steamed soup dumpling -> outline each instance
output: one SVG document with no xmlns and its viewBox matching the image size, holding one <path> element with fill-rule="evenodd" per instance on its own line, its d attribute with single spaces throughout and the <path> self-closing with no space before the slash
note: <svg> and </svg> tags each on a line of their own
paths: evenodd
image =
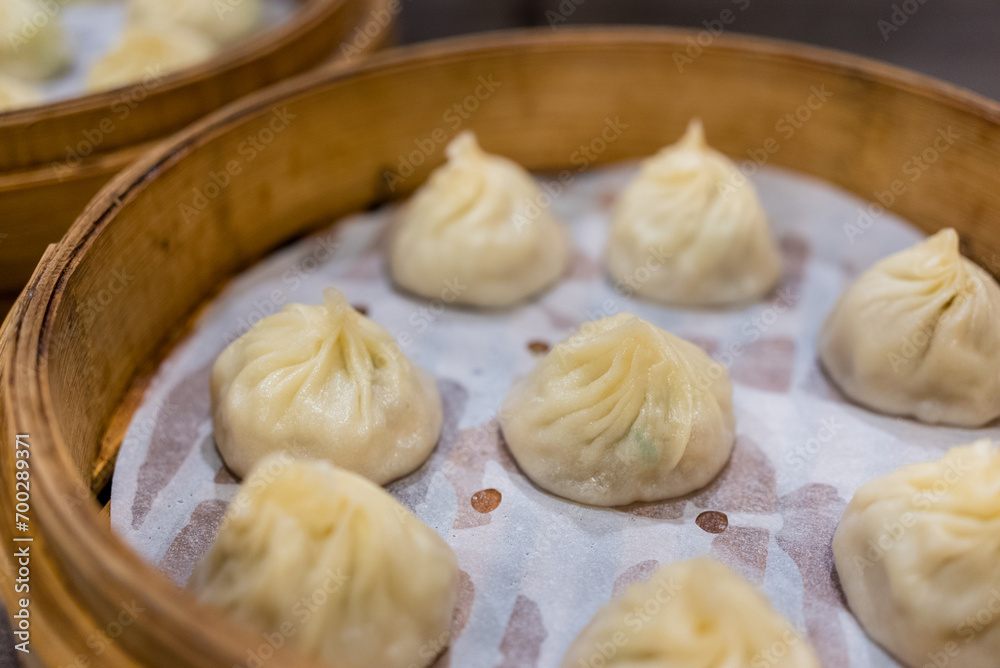
<svg viewBox="0 0 1000 668">
<path fill-rule="evenodd" d="M 126 85 L 152 81 L 181 69 L 198 64 L 211 58 L 217 50 L 212 42 L 198 33 L 181 28 L 155 29 L 144 27 L 130 27 L 125 30 L 116 46 L 93 65 L 87 77 L 87 87 L 93 91 L 117 88 Z"/>
<path fill-rule="evenodd" d="M 129 0 L 129 19 L 133 24 L 158 29 L 181 28 L 197 32 L 220 46 L 228 45 L 253 32 L 260 22 L 263 8 L 262 0 Z"/>
<path fill-rule="evenodd" d="M 628 313 L 583 324 L 575 334 L 555 347 L 527 376 L 514 382 L 499 415 L 505 440 L 520 466 L 533 481 L 546 490 L 577 502 L 609 506 L 677 497 L 704 486 L 716 476 L 728 459 L 734 445 L 734 420 L 728 372 L 696 346 Z"/>
<path fill-rule="evenodd" d="M 662 566 L 647 582 L 633 585 L 598 611 L 592 620 L 574 640 L 560 665 L 564 668 L 601 665 L 607 668 L 712 668 L 820 668 L 820 664 L 811 647 L 774 609 L 762 593 L 723 565 L 706 557 Z"/>
<path fill-rule="evenodd" d="M 889 414 L 915 417 L 918 421 L 976 427 L 1000 416 L 1000 287 L 988 273 L 960 254 L 958 234 L 947 228 L 916 246 L 885 258 L 866 272 L 841 296 L 822 329 L 819 345 L 820 357 L 829 375 L 846 394 L 861 404 Z"/>
<path fill-rule="evenodd" d="M 51 77 L 68 64 L 70 57 L 61 23 L 60 11 L 53 12 L 50 5 L 34 0 L 1 0 L 0 5 L 0 74 L 26 81 L 38 81 Z"/>
<path fill-rule="evenodd" d="M 471 132 L 462 132 L 447 147 L 448 162 L 437 169 L 402 209 L 390 242 L 389 267 L 394 280 L 402 287 L 419 295 L 448 302 L 487 307 L 500 307 L 514 304 L 547 288 L 566 271 L 569 255 L 569 240 L 565 229 L 551 217 L 536 183 L 524 169 L 508 159 L 483 152 Z"/>
<path fill-rule="evenodd" d="M 680 305 L 715 306 L 739 303 L 763 297 L 775 284 L 781 272 L 780 256 L 755 190 L 731 160 L 708 146 L 701 123 L 694 119 L 683 138 L 645 161 L 637 177 L 627 186 L 618 203 L 606 251 L 605 264 L 612 279 L 649 299 Z"/>
<path fill-rule="evenodd" d="M 856 492 L 845 511 L 834 537 L 833 548 L 837 571 L 850 608 L 870 636 L 913 668 L 936 664 L 933 657 L 946 658 L 948 668 L 1000 668 L 1000 451 L 986 439 L 969 445 L 952 448 L 940 461 L 909 465 L 867 483 Z"/>
<path fill-rule="evenodd" d="M 412 472 L 427 458 L 438 440 L 442 419 L 441 399 L 433 379 L 404 355 L 388 331 L 354 310 L 338 290 L 325 289 L 323 305 L 289 304 L 280 312 L 263 319 L 225 349 L 214 365 L 211 381 L 212 410 L 216 443 L 229 469 L 244 476 L 255 463 L 272 452 L 287 451 L 296 456 L 327 460 L 382 484 Z"/>
<path fill-rule="evenodd" d="M 431 529 L 421 522 L 382 489 L 361 477 L 323 462 L 297 461 L 280 453 L 262 461 L 245 481 L 230 505 L 213 546 L 196 567 L 188 586 L 203 601 L 223 609 L 235 619 L 272 634 L 291 624 L 296 633 L 287 635 L 288 643 L 311 657 L 345 668 L 420 668 L 429 664 L 448 643 L 459 575 L 454 551 Z"/>
<path fill-rule="evenodd" d="M 0 112 L 27 107 L 40 103 L 42 99 L 41 93 L 34 85 L 0 74 Z"/>
</svg>

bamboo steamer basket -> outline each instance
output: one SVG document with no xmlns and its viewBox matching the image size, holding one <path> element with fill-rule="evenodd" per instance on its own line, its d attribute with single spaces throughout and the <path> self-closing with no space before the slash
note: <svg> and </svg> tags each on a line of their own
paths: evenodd
<svg viewBox="0 0 1000 668">
<path fill-rule="evenodd" d="M 158 140 L 227 103 L 260 88 L 302 72 L 338 54 L 357 60 L 376 49 L 391 36 L 398 0 L 301 0 L 302 5 L 290 19 L 199 65 L 168 75 L 148 86 L 136 85 L 0 114 L 0 250 L 0 303 L 19 293 L 48 243 L 58 240 L 94 194 L 114 175 Z M 372 27 L 368 35 L 355 32 L 371 23 Z"/>
<path fill-rule="evenodd" d="M 824 106 L 770 157 L 770 162 L 811 174 L 866 198 L 889 185 L 906 162 L 932 146 L 939 129 L 951 128 L 959 138 L 892 209 L 930 233 L 947 225 L 959 230 L 971 257 L 987 264 L 1000 249 L 1000 189 L 996 188 L 1000 158 L 1000 105 L 935 80 L 852 56 L 771 41 L 732 36 L 719 37 L 680 73 L 673 56 L 686 51 L 693 32 L 626 28 L 504 33 L 472 37 L 384 52 L 350 70 L 316 71 L 245 98 L 173 136 L 115 177 L 88 206 L 63 240 L 49 249 L 5 327 L 0 363 L 3 380 L 0 491 L 12 503 L 14 434 L 30 434 L 31 476 L 33 660 L 68 666 L 83 653 L 95 666 L 241 666 L 261 638 L 196 603 L 113 536 L 94 496 L 106 483 L 131 412 L 156 364 L 185 331 L 197 310 L 233 275 L 276 247 L 338 217 L 408 193 L 443 159 L 443 139 L 425 160 L 416 157 L 453 105 L 465 103 L 483 81 L 493 82 L 494 91 L 462 125 L 476 131 L 485 148 L 508 156 L 532 169 L 577 168 L 581 147 L 591 147 L 597 164 L 645 156 L 679 136 L 691 116 L 701 115 L 716 147 L 738 158 L 766 144 L 779 120 L 805 103 L 814 86 L 831 93 Z M 276 112 L 295 116 L 267 147 L 266 159 L 252 161 L 185 223 L 180 207 L 239 151 L 239 143 L 268 124 Z M 133 600 L 144 610 L 99 658 L 87 651 L 87 636 L 107 627 Z M 116 271 L 133 276 L 95 318 L 80 318 L 80 308 L 114 281 Z M 398 169 L 402 159 L 415 165 L 415 172 L 391 191 L 384 172 Z M 615 142 L 596 142 L 609 119 L 629 126 Z M 272 665 L 307 665 L 282 647 L 269 661 Z M 0 532 L 8 545 L 15 532 L 12 513 L 1 515 Z M 2 593 L 9 610 L 17 609 L 8 576 Z"/>
</svg>

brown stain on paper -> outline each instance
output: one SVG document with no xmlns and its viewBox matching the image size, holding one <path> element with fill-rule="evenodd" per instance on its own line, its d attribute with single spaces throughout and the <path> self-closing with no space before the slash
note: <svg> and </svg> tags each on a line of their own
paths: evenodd
<svg viewBox="0 0 1000 668">
<path fill-rule="evenodd" d="M 188 523 L 175 538 L 164 555 L 159 565 L 160 570 L 166 573 L 176 582 L 183 583 L 187 581 L 197 562 L 208 550 L 215 537 L 228 504 L 223 500 L 214 499 L 200 502 L 193 512 Z"/>
<path fill-rule="evenodd" d="M 167 486 L 177 473 L 184 461 L 199 442 L 197 436 L 200 428 L 210 417 L 209 380 L 213 363 L 208 363 L 185 378 L 169 392 L 156 418 L 156 423 L 148 447 L 145 459 L 138 469 L 136 493 L 132 506 L 132 528 L 137 529 L 142 525 L 158 494 Z"/>
<path fill-rule="evenodd" d="M 497 489 L 490 488 L 479 491 L 473 494 L 470 502 L 472 506 L 477 512 L 485 514 L 493 511 L 498 507 L 502 499 L 501 493 Z"/>
<path fill-rule="evenodd" d="M 571 256 L 568 280 L 573 280 L 588 281 L 602 276 L 604 272 L 604 268 L 599 260 L 591 257 L 575 248 Z"/>
<path fill-rule="evenodd" d="M 494 461 L 501 465 L 504 469 L 518 477 L 522 475 L 518 469 L 504 442 L 499 424 L 495 419 L 484 425 L 465 430 L 460 433 L 453 449 L 449 454 L 445 470 L 445 474 L 454 487 L 459 498 L 469 498 L 482 488 L 484 475 L 487 462 Z M 466 529 L 485 525 L 491 521 L 491 515 L 478 512 L 471 504 L 459 503 L 453 526 L 454 529 Z"/>
<path fill-rule="evenodd" d="M 685 334 L 682 338 L 696 345 L 717 362 L 729 364 L 727 370 L 731 379 L 734 383 L 767 391 L 785 393 L 789 391 L 794 370 L 795 354 L 795 341 L 788 337 L 764 337 L 752 342 L 735 339 L 727 344 L 716 339 L 694 334 L 689 335 Z"/>
<path fill-rule="evenodd" d="M 612 598 L 617 597 L 623 593 L 631 585 L 649 580 L 659 567 L 660 563 L 655 560 L 645 560 L 630 567 L 617 577 L 612 588 Z"/>
<path fill-rule="evenodd" d="M 795 341 L 787 337 L 774 337 L 772 338 L 763 338 L 745 345 L 743 354 L 735 360 L 730 370 L 730 375 L 733 381 L 742 385 L 770 392 L 787 393 L 791 385 L 795 359 Z"/>
<path fill-rule="evenodd" d="M 809 639 L 824 665 L 831 666 L 848 665 L 849 655 L 845 637 L 839 621 L 839 613 L 844 608 L 842 595 L 831 576 L 834 567 L 832 547 L 832 538 L 846 504 L 833 486 L 811 482 L 782 497 L 779 502 L 779 508 L 784 520 L 782 528 L 776 535 L 776 541 L 781 549 L 789 555 L 799 569 L 804 587 L 803 614 Z"/>
<path fill-rule="evenodd" d="M 387 485 L 387 490 L 402 503 L 412 509 L 417 507 L 425 500 L 434 471 L 442 469 L 441 460 L 446 460 L 455 446 L 459 435 L 457 426 L 464 412 L 468 397 L 468 392 L 461 384 L 451 380 L 438 379 L 438 388 L 442 402 L 442 426 L 438 442 L 430 457 L 416 471 L 401 479 Z"/>
<path fill-rule="evenodd" d="M 542 645 L 548 634 L 538 604 L 533 600 L 523 595 L 518 595 L 500 646 L 500 652 L 503 658 L 495 668 L 536 668 Z"/>
<path fill-rule="evenodd" d="M 471 610 L 475 597 L 475 585 L 467 572 L 459 569 L 459 579 L 457 599 L 453 617 L 449 645 L 433 664 L 433 668 L 449 668 L 451 664 L 451 655 L 450 650 L 466 626 L 471 616 Z"/>
<path fill-rule="evenodd" d="M 812 254 L 811 246 L 806 239 L 797 235 L 787 235 L 779 239 L 779 246 L 782 258 L 784 275 L 780 287 L 794 291 L 799 287 L 804 280 L 807 267 Z"/>
<path fill-rule="evenodd" d="M 624 508 L 635 515 L 657 519 L 682 519 L 687 501 L 691 501 L 696 507 L 724 512 L 737 511 L 767 514 L 773 512 L 777 504 L 776 479 L 775 469 L 766 455 L 753 440 L 745 436 L 737 436 L 732 456 L 717 478 L 703 489 L 685 497 L 655 502 L 633 504 Z"/>
<path fill-rule="evenodd" d="M 546 341 L 538 340 L 532 340 L 527 345 L 527 349 L 534 354 L 539 355 L 543 355 L 550 351 L 550 345 Z"/>
<path fill-rule="evenodd" d="M 698 515 L 695 521 L 696 525 L 706 532 L 714 534 L 721 534 L 726 530 L 729 524 L 727 514 L 716 511 L 705 511 Z"/>
<path fill-rule="evenodd" d="M 752 527 L 729 526 L 725 532 L 717 536 L 712 542 L 711 551 L 712 556 L 758 587 L 763 583 L 766 569 L 770 533 L 767 529 Z"/>
</svg>

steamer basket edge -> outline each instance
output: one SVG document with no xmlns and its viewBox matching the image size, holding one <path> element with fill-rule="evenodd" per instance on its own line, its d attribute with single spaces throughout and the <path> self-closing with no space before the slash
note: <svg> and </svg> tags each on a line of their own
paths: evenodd
<svg viewBox="0 0 1000 668">
<path fill-rule="evenodd" d="M 136 104 L 129 115 L 130 123 L 120 124 L 96 148 L 95 154 L 109 152 L 176 131 L 227 102 L 279 80 L 318 65 L 332 55 L 331 46 L 336 47 L 357 21 L 372 9 L 383 5 L 369 0 L 298 0 L 303 6 L 283 23 L 264 31 L 200 64 L 167 75 L 140 100 L 154 104 Z M 0 158 L 0 172 L 4 173 L 48 164 L 63 159 L 66 145 L 75 143 L 83 129 L 97 128 L 114 104 L 129 91 L 127 86 L 0 114 L 0 136 L 9 147 Z"/>
<path fill-rule="evenodd" d="M 0 261 L 6 269 L 0 277 L 0 301 L 9 302 L 24 285 L 46 244 L 57 240 L 103 184 L 155 142 L 218 107 L 262 87 L 315 66 L 331 56 L 338 45 L 350 43 L 355 27 L 361 27 L 373 12 L 385 10 L 392 0 L 313 0 L 286 23 L 265 32 L 203 64 L 165 77 L 155 90 L 144 92 L 141 103 L 130 103 L 129 116 L 122 118 L 119 110 L 125 88 L 98 93 L 0 115 L 0 142 L 8 147 L 0 157 L 0 209 L 6 213 L 0 224 Z M 360 46 L 352 58 L 363 58 L 392 38 L 392 23 Z M 113 132 L 102 134 L 95 148 L 81 133 L 94 130 L 113 120 Z M 70 149 L 77 146 L 82 153 L 70 154 Z"/>
<path fill-rule="evenodd" d="M 961 140 L 940 157 L 940 165 L 896 211 L 928 231 L 950 224 L 964 233 L 969 254 L 983 262 L 1000 250 L 1000 233 L 989 223 L 1000 214 L 1000 195 L 991 192 L 1000 153 L 1000 109 L 997 104 L 920 76 L 849 56 L 742 37 L 719 38 L 684 77 L 670 73 L 672 50 L 683 48 L 688 32 L 652 29 L 593 29 L 549 34 L 526 32 L 459 39 L 386 53 L 348 72 L 317 72 L 257 93 L 210 116 L 165 142 L 116 177 L 90 204 L 63 241 L 48 253 L 17 309 L 24 317 L 7 320 L 2 350 L 4 435 L 31 432 L 38 464 L 37 549 L 55 580 L 43 589 L 48 607 L 38 612 L 40 619 L 71 620 L 73 634 L 44 658 L 52 664 L 74 655 L 72 645 L 113 618 L 121 597 L 136 597 L 152 611 L 147 622 L 122 639 L 105 665 L 225 664 L 239 661 L 253 637 L 190 602 L 103 527 L 89 489 L 102 439 L 114 449 L 115 434 L 107 434 L 127 393 L 170 339 L 165 333 L 187 318 L 228 277 L 276 245 L 334 217 L 385 198 L 380 169 L 405 153 L 414 135 L 437 124 L 441 105 L 462 97 L 476 74 L 491 71 L 517 93 L 494 101 L 469 123 L 486 146 L 538 169 L 564 166 L 571 148 L 588 139 L 610 109 L 628 110 L 634 131 L 601 155 L 601 162 L 646 155 L 676 136 L 690 115 L 702 114 L 712 143 L 737 156 L 773 134 L 773 118 L 801 103 L 804 82 L 827 84 L 834 93 L 828 107 L 777 153 L 774 162 L 812 173 L 868 198 L 941 124 L 957 126 Z M 197 183 L 214 155 L 227 155 L 233 140 L 285 103 L 302 119 L 294 136 L 276 140 L 269 166 L 209 205 L 195 225 L 200 234 L 167 236 L 174 213 L 153 214 L 180 187 Z M 106 318 L 84 327 L 71 316 L 80 299 L 108 279 L 116 257 L 133 257 L 127 269 L 145 273 L 109 305 Z M 289 193 L 271 193 L 274 205 L 253 221 L 232 212 L 242 197 L 256 197 L 266 181 L 283 179 Z M 311 195 L 324 181 L 291 169 L 292 157 L 324 172 L 327 190 Z M 0 489 L 11 499 L 12 461 L 4 449 Z M 199 264 L 199 244 L 213 246 L 215 266 L 206 269 Z M 350 128 L 331 137 L 318 133 L 320 116 L 331 127 Z M 154 249 L 168 239 L 180 268 Z M 397 195 L 419 183 L 432 165 L 423 165 Z M 74 409 L 72 396 L 88 396 L 89 411 Z M 154 286 L 169 282 L 176 295 L 155 294 Z M 766 95 L 753 92 L 762 80 L 771 82 Z M 7 539 L 14 533 L 6 517 L 0 527 Z M 95 372 L 96 363 L 124 368 Z M 10 606 L 14 595 L 4 586 L 4 601 Z M 129 236 L 128 225 L 149 222 Z M 647 83 L 658 78 L 666 92 Z M 319 147 L 302 148 L 303 137 Z"/>
</svg>

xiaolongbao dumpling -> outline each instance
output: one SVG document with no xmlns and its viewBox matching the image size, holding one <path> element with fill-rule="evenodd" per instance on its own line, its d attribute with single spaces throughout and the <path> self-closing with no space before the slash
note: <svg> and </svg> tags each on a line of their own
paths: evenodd
<svg viewBox="0 0 1000 668">
<path fill-rule="evenodd" d="M 438 440 L 442 419 L 441 401 L 433 378 L 408 360 L 385 329 L 354 310 L 338 290 L 324 290 L 324 305 L 289 304 L 280 312 L 264 318 L 222 352 L 214 366 L 210 384 L 216 445 L 230 470 L 244 476 L 257 461 L 274 452 L 287 451 L 292 455 L 325 460 L 383 484 L 413 471 L 426 459 Z"/>
<path fill-rule="evenodd" d="M 923 422 L 975 427 L 1000 417 L 1000 287 L 986 271 L 960 255 L 958 234 L 947 228 L 914 247 L 885 258 L 866 272 L 841 296 L 822 329 L 819 344 L 820 357 L 829 375 L 846 394 L 861 404 L 889 414 L 911 416 Z"/>
<path fill-rule="evenodd" d="M 51 77 L 68 64 L 70 57 L 61 23 L 61 19 L 58 9 L 34 0 L 3 0 L 0 4 L 0 74 L 24 81 L 37 81 Z"/>
<path fill-rule="evenodd" d="M 669 668 L 820 668 L 820 664 L 809 644 L 776 612 L 762 593 L 723 565 L 706 557 L 662 566 L 647 582 L 633 585 L 598 611 L 592 620 L 574 640 L 561 664 L 562 668 L 579 668 L 583 666 Z"/>
<path fill-rule="evenodd" d="M 261 0 L 241 0 L 230 2 L 215 0 L 129 0 L 129 19 L 131 23 L 156 29 L 182 28 L 197 32 L 221 46 L 228 45 L 253 32 L 261 20 L 263 7 Z"/>
<path fill-rule="evenodd" d="M 570 254 L 567 231 L 547 212 L 540 189 L 525 170 L 510 160 L 483 152 L 471 132 L 462 132 L 447 147 L 448 162 L 436 170 L 402 210 L 390 242 L 389 267 L 394 280 L 402 287 L 419 295 L 448 302 L 487 307 L 507 306 L 534 295 L 552 284 L 566 270 Z"/>
<path fill-rule="evenodd" d="M 780 256 L 755 190 L 729 158 L 707 146 L 701 122 L 694 119 L 683 138 L 645 161 L 638 176 L 627 186 L 618 204 L 606 252 L 606 264 L 610 277 L 641 295 L 658 301 L 684 305 L 711 306 L 731 304 L 763 297 L 775 284 L 781 272 Z"/>
<path fill-rule="evenodd" d="M 701 349 L 628 313 L 583 324 L 577 333 L 555 347 L 527 376 L 515 382 L 503 404 L 500 420 L 506 442 L 520 466 L 533 481 L 546 490 L 578 502 L 606 506 L 676 497 L 698 489 L 713 479 L 724 466 L 735 442 L 730 380 L 724 367 L 712 361 Z"/>
<path fill-rule="evenodd" d="M 1000 664 L 1000 452 L 986 439 L 969 445 L 953 448 L 939 461 L 906 466 L 862 486 L 852 498 L 835 533 L 833 546 L 836 568 L 850 607 L 869 635 L 909 666 L 946 665 L 934 657 L 941 657 L 949 668 L 997 668 Z"/>
<path fill-rule="evenodd" d="M 31 106 L 40 103 L 42 99 L 41 93 L 35 86 L 7 76 L 0 74 L 0 112 Z"/>
<path fill-rule="evenodd" d="M 125 30 L 116 46 L 93 65 L 87 77 L 87 86 L 92 91 L 111 89 L 160 77 L 207 60 L 215 54 L 216 48 L 212 42 L 198 33 L 181 28 L 162 28 L 130 27 Z"/>
<path fill-rule="evenodd" d="M 317 461 L 296 461 L 287 455 L 275 455 L 261 462 L 244 482 L 225 515 L 218 536 L 206 556 L 198 563 L 188 585 L 203 601 L 221 608 L 234 618 L 271 634 L 291 625 L 295 632 L 286 636 L 289 644 L 311 657 L 345 668 L 420 668 L 429 664 L 448 643 L 458 584 L 457 559 L 448 544 L 378 486 L 354 474 Z"/>
</svg>

